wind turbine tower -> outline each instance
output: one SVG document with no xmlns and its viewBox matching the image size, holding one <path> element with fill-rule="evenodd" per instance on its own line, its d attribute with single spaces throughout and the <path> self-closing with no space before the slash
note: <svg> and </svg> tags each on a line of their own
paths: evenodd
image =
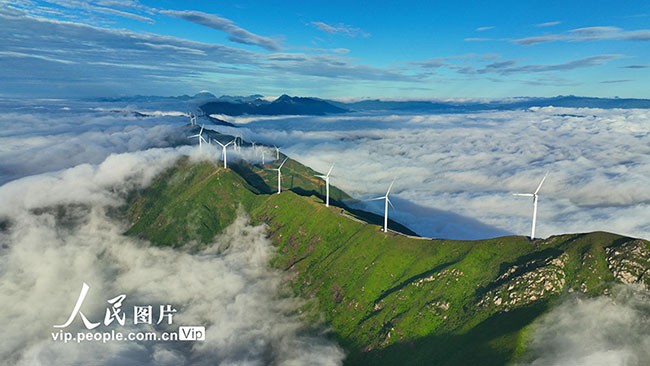
<svg viewBox="0 0 650 366">
<path fill-rule="evenodd" d="M 533 205 L 532 224 L 531 235 L 530 237 L 532 241 L 535 237 L 536 223 L 539 192 L 544 182 L 548 175 L 547 171 L 534 193 L 516 193 L 512 195 L 516 196 L 531 197 L 533 198 Z"/>
<path fill-rule="evenodd" d="M 288 157 L 284 159 L 284 160 L 277 169 L 272 169 L 275 170 L 278 172 L 278 189 L 277 194 L 280 194 L 281 192 L 281 169 L 288 159 Z"/>
<path fill-rule="evenodd" d="M 326 199 L 325 204 L 326 202 L 326 207 L 329 207 L 330 186 L 330 175 L 332 171 L 334 164 L 332 164 L 327 174 L 325 175 L 315 175 L 320 178 L 321 178 L 325 181 L 326 187 Z"/>
<path fill-rule="evenodd" d="M 243 141 L 241 134 L 239 134 L 234 138 L 236 139 L 235 146 L 236 151 L 241 151 L 241 145 Z"/>
<path fill-rule="evenodd" d="M 188 138 L 192 138 L 197 137 L 198 139 L 200 149 L 201 147 L 202 149 L 202 142 L 206 142 L 207 144 L 207 141 L 203 138 L 202 133 L 204 129 L 204 125 L 203 124 L 199 133 L 191 136 L 188 136 Z"/>
<path fill-rule="evenodd" d="M 224 169 L 227 168 L 227 147 L 235 142 L 235 140 L 233 140 L 227 143 L 228 144 L 223 144 L 217 140 L 215 140 L 222 148 L 222 152 L 224 167 Z"/>
<path fill-rule="evenodd" d="M 372 199 L 370 200 L 379 200 L 384 199 L 385 201 L 384 226 L 382 231 L 386 232 L 388 231 L 388 208 L 389 204 L 394 208 L 391 201 L 390 202 L 389 195 L 390 191 L 395 181 L 394 179 L 393 181 L 390 185 L 386 193 L 386 195 Z"/>
</svg>

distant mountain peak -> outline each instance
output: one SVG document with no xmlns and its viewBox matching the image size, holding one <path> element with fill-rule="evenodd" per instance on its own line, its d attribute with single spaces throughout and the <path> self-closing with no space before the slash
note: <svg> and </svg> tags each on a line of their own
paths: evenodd
<svg viewBox="0 0 650 366">
<path fill-rule="evenodd" d="M 298 97 L 292 97 L 286 94 L 282 94 L 281 96 L 276 99 L 273 103 L 282 102 L 292 102 L 295 100 L 293 99 L 298 99 Z"/>
<path fill-rule="evenodd" d="M 206 90 L 202 90 L 193 96 L 193 98 L 216 98 L 216 96 L 210 92 Z"/>
<path fill-rule="evenodd" d="M 250 100 L 250 98 L 228 97 L 221 97 L 216 101 L 207 103 L 201 106 L 201 109 L 208 114 L 220 114 L 232 116 L 246 115 L 322 115 L 340 113 L 346 113 L 347 109 L 336 106 L 327 101 L 315 98 L 303 97 L 292 97 L 286 94 L 285 93 L 270 103 L 263 99 Z"/>
</svg>

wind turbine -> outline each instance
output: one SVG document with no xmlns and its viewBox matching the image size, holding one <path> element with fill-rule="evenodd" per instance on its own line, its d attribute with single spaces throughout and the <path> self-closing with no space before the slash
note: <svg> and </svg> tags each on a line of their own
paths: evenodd
<svg viewBox="0 0 650 366">
<path fill-rule="evenodd" d="M 264 166 L 265 162 L 265 153 L 263 149 L 262 151 L 262 163 Z"/>
<path fill-rule="evenodd" d="M 334 164 L 332 164 L 327 174 L 325 175 L 317 175 L 315 176 L 321 178 L 325 181 L 326 187 L 326 199 L 325 204 L 326 202 L 326 207 L 329 207 L 330 184 L 330 175 L 332 171 Z"/>
<path fill-rule="evenodd" d="M 389 204 L 394 208 L 391 201 L 390 202 L 389 195 L 390 191 L 395 181 L 396 180 L 393 180 L 388 189 L 385 196 L 378 197 L 370 200 L 379 200 L 384 199 L 385 201 L 385 205 L 384 224 L 383 231 L 386 232 L 388 231 L 388 206 Z"/>
<path fill-rule="evenodd" d="M 536 220 L 537 214 L 538 198 L 538 194 L 546 178 L 547 178 L 548 172 L 547 172 L 537 187 L 534 193 L 516 193 L 512 195 L 516 196 L 531 197 L 533 198 L 533 207 L 532 224 L 531 237 L 530 235 L 531 240 L 535 238 Z"/>
<path fill-rule="evenodd" d="M 222 154 L 223 158 L 224 168 L 227 168 L 227 147 L 235 142 L 235 140 L 233 140 L 225 144 L 225 145 L 215 139 L 214 141 L 216 141 L 222 148 Z"/>
<path fill-rule="evenodd" d="M 276 160 L 279 160 L 280 148 L 274 145 L 274 147 L 276 151 Z"/>
<path fill-rule="evenodd" d="M 235 143 L 235 150 L 237 151 L 241 151 L 241 145 L 243 141 L 241 134 L 238 134 L 235 138 L 236 142 Z"/>
<path fill-rule="evenodd" d="M 198 134 L 190 136 L 188 136 L 188 138 L 192 138 L 197 137 L 198 139 L 200 149 L 202 146 L 202 142 L 204 142 L 204 140 L 207 144 L 207 141 L 203 138 L 202 133 L 204 129 L 204 125 L 203 124 L 200 131 Z"/>
<path fill-rule="evenodd" d="M 280 194 L 281 192 L 281 169 L 288 159 L 288 157 L 284 159 L 284 160 L 277 169 L 273 169 L 271 170 L 276 170 L 278 173 L 278 190 L 277 194 Z"/>
</svg>

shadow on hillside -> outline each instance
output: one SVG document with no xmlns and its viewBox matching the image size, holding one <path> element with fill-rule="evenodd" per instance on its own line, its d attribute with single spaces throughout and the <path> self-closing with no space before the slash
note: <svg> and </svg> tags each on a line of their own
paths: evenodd
<svg viewBox="0 0 650 366">
<path fill-rule="evenodd" d="M 478 220 L 449 211 L 423 206 L 413 202 L 396 197 L 390 197 L 394 207 L 390 207 L 389 216 L 401 222 L 405 223 L 419 235 L 424 237 L 463 240 L 475 240 L 514 235 L 513 233 L 484 223 Z M 366 211 L 381 213 L 383 216 L 383 201 L 358 201 L 354 202 L 348 202 L 348 205 L 354 208 Z"/>
<path fill-rule="evenodd" d="M 408 235 L 450 239 L 473 240 L 512 235 L 511 232 L 490 226 L 474 219 L 451 212 L 423 206 L 397 197 L 390 197 L 396 208 L 390 208 L 388 229 Z M 331 187 L 330 198 L 330 205 L 344 209 L 361 220 L 377 226 L 383 226 L 383 201 L 354 201 L 340 198 L 347 195 L 335 187 Z M 283 177 L 284 184 L 289 190 L 301 196 L 308 197 L 313 196 L 325 202 L 325 184 L 313 185 L 306 179 L 311 177 L 286 173 Z M 264 177 L 255 171 L 255 167 L 247 163 L 239 162 L 232 165 L 232 169 L 240 175 L 261 194 L 272 194 L 275 190 L 266 182 Z"/>
<path fill-rule="evenodd" d="M 418 339 L 414 341 L 397 343 L 381 349 L 377 349 L 366 352 L 350 354 L 344 363 L 348 365 L 434 365 L 480 365 L 485 366 L 510 364 L 516 356 L 516 349 L 507 346 L 516 345 L 519 341 L 513 339 L 521 329 L 528 325 L 545 312 L 548 304 L 539 304 L 531 307 L 522 308 L 505 313 L 496 314 L 473 328 L 469 332 L 462 334 L 430 336 Z"/>
<path fill-rule="evenodd" d="M 261 176 L 251 169 L 250 164 L 237 163 L 230 165 L 231 169 L 241 176 L 247 183 L 258 191 L 257 193 L 268 194 L 272 193 L 272 189 L 267 184 Z"/>
</svg>

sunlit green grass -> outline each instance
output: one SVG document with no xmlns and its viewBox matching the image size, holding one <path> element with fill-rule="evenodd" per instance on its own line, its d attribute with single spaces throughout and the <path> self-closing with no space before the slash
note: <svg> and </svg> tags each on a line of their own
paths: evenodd
<svg viewBox="0 0 650 366">
<path fill-rule="evenodd" d="M 497 279 L 514 266 L 566 256 L 564 292 L 585 286 L 589 294 L 601 293 L 613 279 L 605 260 L 605 247 L 632 240 L 614 234 L 600 233 L 563 235 L 532 242 L 525 237 L 515 236 L 476 241 L 422 240 L 380 231 L 380 219 L 375 215 L 351 212 L 341 203 L 350 197 L 332 186 L 332 208 L 323 205 L 324 186 L 312 170 L 290 159 L 283 169 L 283 193 L 275 195 L 277 172 L 265 170 L 276 166 L 237 165 L 227 170 L 206 163 L 194 164 L 184 161 L 158 178 L 148 189 L 132 194 L 127 214 L 133 225 L 127 233 L 144 237 L 156 245 L 180 246 L 188 242 L 207 243 L 234 220 L 240 208 L 248 213 L 255 224 L 265 224 L 278 252 L 271 265 L 289 273 L 294 292 L 309 301 L 306 305 L 314 319 L 324 317 L 348 353 L 347 362 L 351 364 L 381 364 L 502 365 L 524 354 L 531 323 L 548 309 L 559 295 L 554 294 L 530 304 L 515 306 L 505 311 L 494 306 L 478 306 L 478 302 L 487 292 L 501 284 Z M 373 223 L 363 223 L 348 218 L 359 214 Z"/>
</svg>

